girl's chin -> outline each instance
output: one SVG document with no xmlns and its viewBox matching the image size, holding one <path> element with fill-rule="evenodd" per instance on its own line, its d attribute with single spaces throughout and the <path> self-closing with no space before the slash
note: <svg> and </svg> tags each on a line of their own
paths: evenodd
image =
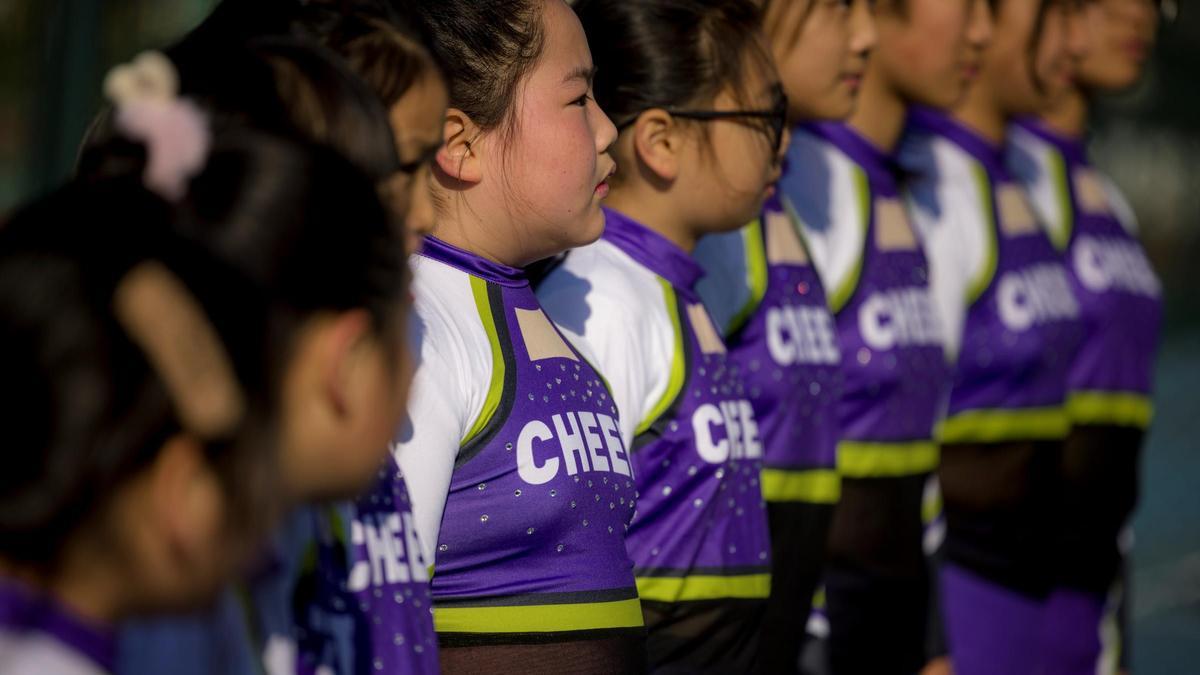
<svg viewBox="0 0 1200 675">
<path fill-rule="evenodd" d="M 605 218 L 603 212 L 597 204 L 594 209 L 590 210 L 582 228 L 580 229 L 581 241 L 577 246 L 581 246 L 593 243 L 601 237 L 604 231 L 605 225 Z"/>
</svg>

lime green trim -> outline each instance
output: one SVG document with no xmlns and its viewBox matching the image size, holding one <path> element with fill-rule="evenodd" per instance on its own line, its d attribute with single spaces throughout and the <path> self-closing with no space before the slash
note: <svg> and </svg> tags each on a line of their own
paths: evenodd
<svg viewBox="0 0 1200 675">
<path fill-rule="evenodd" d="M 980 207 L 988 224 L 987 230 L 988 234 L 983 265 L 969 283 L 966 298 L 968 306 L 973 304 L 985 292 L 992 282 L 997 267 L 998 245 L 998 229 L 990 179 L 985 168 L 980 163 L 974 163 L 971 168 L 973 177 L 980 195 Z"/>
<path fill-rule="evenodd" d="M 765 294 L 768 282 L 768 267 L 764 244 L 763 226 L 760 219 L 756 219 L 742 229 L 742 238 L 745 251 L 745 260 L 747 271 L 747 285 L 751 296 L 730 322 L 726 329 L 726 335 L 731 335 L 743 326 L 758 308 Z"/>
<path fill-rule="evenodd" d="M 877 442 L 843 441 L 838 444 L 837 453 L 838 469 L 842 476 L 854 478 L 895 477 L 922 474 L 936 469 L 939 461 L 939 447 L 932 441 L 894 442 Z"/>
<path fill-rule="evenodd" d="M 636 579 L 639 595 L 644 600 L 667 602 L 674 602 L 734 598 L 766 598 L 770 595 L 771 577 L 769 573 L 732 576 L 702 575 L 679 577 L 640 577 Z"/>
<path fill-rule="evenodd" d="M 835 504 L 840 500 L 841 476 L 835 469 L 815 469 L 795 471 L 765 468 L 761 473 L 763 498 L 769 502 L 801 502 L 823 504 Z"/>
<path fill-rule="evenodd" d="M 941 514 L 943 510 L 943 498 L 939 487 L 927 492 L 922 501 L 922 521 L 923 525 L 927 526 L 936 520 Z"/>
<path fill-rule="evenodd" d="M 1063 228 L 1050 227 L 1049 237 L 1054 245 L 1060 252 L 1065 250 L 1069 244 L 1074 225 L 1074 215 L 1069 183 L 1069 177 L 1065 161 L 1060 152 L 1051 151 L 1048 158 L 1049 171 L 1054 184 L 1055 196 L 1063 221 Z"/>
<path fill-rule="evenodd" d="M 1151 399 L 1145 395 L 1125 392 L 1077 391 L 1068 395 L 1067 412 L 1072 422 L 1084 424 L 1107 424 L 1143 428 L 1148 428 L 1153 417 L 1154 409 Z"/>
<path fill-rule="evenodd" d="M 466 607 L 433 607 L 435 630 L 440 633 L 543 633 L 617 628 L 636 628 L 644 625 L 640 601 L 636 598 L 624 600 L 594 603 L 520 606 Z"/>
<path fill-rule="evenodd" d="M 822 583 L 822 585 L 818 586 L 814 593 L 812 600 L 812 609 L 824 610 L 826 603 L 826 590 Z"/>
<path fill-rule="evenodd" d="M 1023 440 L 1055 440 L 1064 438 L 1070 431 L 1070 422 L 1065 408 L 1061 407 L 1023 409 L 988 409 L 967 411 L 945 419 L 939 426 L 938 436 L 942 443 L 981 443 Z"/>
<path fill-rule="evenodd" d="M 860 167 L 854 166 L 852 176 L 859 209 L 859 226 L 863 234 L 862 248 L 856 261 L 849 274 L 828 298 L 828 303 L 832 312 L 836 314 L 842 309 L 856 290 L 861 274 L 863 261 L 868 243 L 867 237 L 871 215 L 871 194 L 868 179 L 864 171 Z"/>
<path fill-rule="evenodd" d="M 782 206 L 789 217 L 789 219 L 808 260 L 812 260 L 811 252 L 807 236 L 805 230 L 804 222 L 790 199 L 784 194 L 781 199 Z"/>
<path fill-rule="evenodd" d="M 311 542 L 304 547 L 299 570 L 301 574 L 310 574 L 315 572 L 319 563 L 318 554 L 319 554 L 317 542 Z"/>
<path fill-rule="evenodd" d="M 333 535 L 338 542 L 344 547 L 349 546 L 351 542 L 336 506 L 331 504 L 326 506 L 324 510 Z"/>
<path fill-rule="evenodd" d="M 470 277 L 471 288 L 477 311 L 490 344 L 492 360 L 492 372 L 488 390 L 482 409 L 460 445 L 466 445 L 485 429 L 500 405 L 505 377 L 505 366 L 502 347 L 499 340 L 495 324 L 496 319 L 493 315 L 488 294 L 487 281 L 476 277 Z"/>
<path fill-rule="evenodd" d="M 658 280 L 661 286 L 668 316 L 671 318 L 674 335 L 674 343 L 669 380 L 665 390 L 646 417 L 636 428 L 635 434 L 640 434 L 646 431 L 657 419 L 663 415 L 674 401 L 684 384 L 686 367 L 683 329 L 680 322 L 677 298 L 670 283 L 661 277 Z"/>
</svg>

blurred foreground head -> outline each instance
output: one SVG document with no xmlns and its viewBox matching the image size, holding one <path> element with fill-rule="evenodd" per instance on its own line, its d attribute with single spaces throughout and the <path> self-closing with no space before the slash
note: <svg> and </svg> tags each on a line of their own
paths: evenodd
<svg viewBox="0 0 1200 675">
<path fill-rule="evenodd" d="M 379 469 L 404 408 L 409 368 L 405 345 L 406 271 L 401 238 L 380 201 L 374 180 L 334 150 L 225 120 L 210 125 L 199 107 L 175 96 L 161 63 L 152 58 L 114 78 L 117 101 L 108 138 L 95 138 L 83 155 L 77 180 L 17 214 L 0 234 L 0 311 L 3 315 L 4 412 L 11 440 L 0 476 L 0 563 L 50 586 L 85 569 L 108 571 L 114 613 L 190 605 L 223 583 L 282 510 L 300 500 L 348 496 L 364 488 Z"/>
</svg>

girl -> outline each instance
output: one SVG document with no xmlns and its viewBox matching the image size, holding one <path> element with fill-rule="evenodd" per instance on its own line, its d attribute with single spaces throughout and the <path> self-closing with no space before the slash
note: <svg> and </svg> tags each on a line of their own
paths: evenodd
<svg viewBox="0 0 1200 675">
<path fill-rule="evenodd" d="M 444 671 L 475 672 L 517 662 L 534 671 L 627 672 L 640 670 L 643 659 L 642 620 L 624 537 L 635 499 L 627 448 L 618 433 L 620 417 L 605 382 L 544 315 L 522 266 L 596 239 L 604 226 L 600 205 L 614 166 L 606 151 L 617 133 L 591 97 L 592 59 L 579 21 L 563 0 L 449 0 L 420 7 L 449 82 L 450 101 L 434 171 L 435 227 L 413 264 L 417 314 L 421 322 L 421 360 L 407 425 L 394 448 L 413 497 L 414 513 L 426 560 L 434 562 L 433 609 Z"/>
<path fill-rule="evenodd" d="M 446 88 L 439 67 L 427 50 L 427 37 L 401 3 L 364 0 L 349 3 L 324 1 L 268 0 L 252 3 L 228 0 L 221 3 L 203 23 L 167 51 L 183 71 L 227 72 L 236 62 L 220 67 L 215 63 L 226 59 L 231 44 L 239 45 L 268 36 L 289 36 L 326 45 L 343 58 L 348 69 L 363 80 L 383 103 L 395 137 L 394 147 L 401 163 L 380 180 L 385 200 L 406 226 L 406 250 L 413 253 L 432 225 L 432 205 L 428 197 L 428 164 L 441 141 L 440 121 L 445 108 Z M 302 117 L 314 114 L 314 103 L 323 108 L 321 119 L 297 120 L 302 132 L 335 146 L 354 158 L 391 152 L 391 145 L 364 147 L 377 139 L 372 133 L 350 133 L 352 118 L 338 117 L 328 95 L 305 98 L 303 89 L 288 89 L 298 76 L 311 78 L 328 69 L 311 55 L 294 64 L 276 64 L 281 96 L 291 104 L 289 113 Z M 184 86 L 194 94 L 197 87 L 230 93 L 232 83 L 218 76 L 195 85 L 188 76 Z M 254 101 L 259 97 L 256 92 L 243 90 L 237 93 Z M 232 110 L 240 107 L 232 95 L 224 106 Z M 326 79 L 319 83 L 335 89 L 338 83 Z M 359 92 L 342 92 L 352 100 L 359 99 Z"/>
<path fill-rule="evenodd" d="M 760 484 L 762 437 L 737 364 L 729 361 L 721 336 L 694 289 L 703 271 L 690 255 L 701 235 L 737 229 L 756 215 L 778 174 L 777 161 L 785 137 L 786 105 L 769 52 L 761 42 L 758 15 L 752 3 L 737 1 L 660 0 L 638 3 L 596 0 L 577 5 L 589 37 L 597 47 L 597 100 L 615 116 L 622 130 L 614 152 L 625 169 L 614 186 L 602 241 L 570 253 L 538 290 L 548 313 L 594 353 L 621 412 L 620 435 L 629 448 L 639 505 L 626 539 L 647 624 L 650 668 L 658 672 L 746 672 L 752 668 L 770 580 L 769 540 Z"/>
<path fill-rule="evenodd" d="M 0 660 L 6 672 L 105 672 L 111 667 L 110 625 L 123 616 L 193 606 L 212 596 L 290 499 L 305 469 L 295 438 L 338 443 L 343 464 L 332 480 L 359 485 L 373 472 L 379 451 L 403 404 L 402 353 L 385 337 L 402 328 L 403 266 L 391 248 L 399 245 L 368 180 L 333 153 L 255 134 L 222 134 L 210 140 L 196 109 L 174 98 L 155 75 L 123 72 L 110 88 L 125 91 L 114 115 L 120 137 L 84 157 L 85 177 L 16 216 L 1 235 L 0 306 L 4 314 L 5 420 L 17 447 L 3 473 L 2 601 L 3 636 Z M 334 228 L 313 181 L 355 198 L 353 226 Z M 337 272 L 337 282 L 313 289 L 302 270 L 317 250 Z M 28 301 L 43 295 L 56 298 L 53 311 Z M 244 257 L 251 247 L 286 255 Z"/>
<path fill-rule="evenodd" d="M 794 672 L 804 637 L 804 622 L 795 619 L 808 612 L 824 564 L 829 523 L 841 490 L 834 457 L 838 434 L 836 410 L 840 386 L 840 356 L 825 293 L 799 235 L 798 225 L 784 199 L 770 198 L 758 219 L 737 231 L 704 237 L 694 253 L 707 272 L 696 288 L 726 336 L 730 357 L 745 375 L 764 447 L 763 496 L 767 503 L 772 545 L 772 582 L 760 648 L 760 668 L 765 672 Z M 806 119 L 841 119 L 849 114 L 856 91 L 845 79 L 860 76 L 872 38 L 861 1 L 852 8 L 840 2 L 775 2 L 764 3 L 764 28 L 788 98 L 788 121 L 792 126 Z"/>
<path fill-rule="evenodd" d="M 845 357 L 846 388 L 840 408 L 844 431 L 838 460 L 844 479 L 843 499 L 834 518 L 826 596 L 830 630 L 830 658 L 834 672 L 915 672 L 926 662 L 927 575 L 923 553 L 923 499 L 926 480 L 938 462 L 932 434 L 943 396 L 945 371 L 936 316 L 931 307 L 924 260 L 903 209 L 891 157 L 898 142 L 908 103 L 950 106 L 962 95 L 969 65 L 987 37 L 987 12 L 983 2 L 934 3 L 915 0 L 878 5 L 874 14 L 879 39 L 862 78 L 862 94 L 848 124 L 810 124 L 796 135 L 789 159 L 797 168 L 783 179 L 784 192 L 795 201 L 819 270 L 830 291 Z M 881 645 L 881 649 L 861 650 L 863 643 Z"/>
<path fill-rule="evenodd" d="M 1070 82 L 1071 66 L 1082 47 L 1073 6 L 1055 1 L 1005 0 L 997 6 L 993 40 L 983 59 L 979 80 L 951 115 L 923 109 L 912 112 L 901 160 L 911 173 L 914 212 L 931 265 L 932 283 L 956 370 L 946 418 L 941 428 L 942 460 L 939 475 L 944 497 L 947 528 L 941 586 L 950 653 L 957 673 L 1076 672 L 1059 658 L 1067 654 L 1054 634 L 1061 629 L 1042 614 L 1055 579 L 1045 555 L 1058 535 L 1054 510 L 1059 495 L 1062 444 L 1070 425 L 1065 409 L 1066 378 L 1079 337 L 1079 310 L 1061 261 L 1002 161 L 1007 122 L 1061 95 Z"/>
<path fill-rule="evenodd" d="M 258 672 L 264 656 L 274 663 L 294 661 L 297 652 L 310 667 L 323 663 L 341 672 L 372 667 L 372 660 L 418 672 L 437 671 L 436 643 L 427 606 L 429 593 L 426 564 L 421 557 L 402 480 L 378 480 L 379 464 L 379 457 L 354 484 L 339 483 L 336 471 L 345 463 L 344 448 L 324 441 L 330 455 L 310 453 L 303 459 L 312 469 L 295 491 L 306 499 L 358 498 L 371 479 L 383 484 L 356 501 L 298 513 L 274 537 L 266 560 L 240 590 L 242 603 L 231 592 L 210 616 L 136 625 L 123 632 L 121 670 L 127 675 L 191 668 L 190 672 Z M 183 74 L 191 93 L 201 98 L 221 121 L 270 127 L 330 143 L 368 171 L 390 200 L 392 215 L 402 215 L 396 200 L 421 203 L 404 195 L 415 186 L 389 184 L 406 158 L 412 173 L 427 172 L 428 141 L 411 135 L 406 143 L 393 143 L 386 112 L 373 93 L 331 56 L 309 45 L 285 38 L 259 39 L 244 50 L 225 49 L 202 62 L 194 57 Z M 409 64 L 411 83 L 440 83 L 440 76 L 423 50 L 396 37 L 393 30 L 363 50 L 393 65 Z M 414 571 L 346 585 L 349 577 L 371 561 L 366 534 L 392 538 L 393 558 Z M 402 90 L 392 81 L 390 92 L 401 97 L 392 106 L 394 120 L 401 112 L 419 129 L 441 120 L 435 91 Z M 369 627 L 367 615 L 387 616 L 387 632 Z M 392 599 L 396 595 L 415 597 L 425 608 L 396 604 Z M 377 653 L 356 645 L 379 644 Z M 179 664 L 180 653 L 194 655 Z M 300 564 L 307 560 L 320 561 L 318 566 Z M 386 592 L 387 605 L 377 600 Z"/>
<path fill-rule="evenodd" d="M 343 57 L 350 68 L 369 85 L 387 109 L 400 163 L 399 169 L 385 183 L 384 194 L 392 208 L 404 218 L 406 251 L 411 254 L 419 249 L 422 240 L 433 228 L 433 209 L 429 187 L 431 162 L 442 141 L 441 121 L 447 106 L 448 93 L 440 68 L 422 44 L 423 34 L 411 23 L 413 18 L 392 14 L 378 16 L 364 13 L 347 15 L 321 28 L 320 36 L 325 44 Z"/>
<path fill-rule="evenodd" d="M 1076 69 L 1070 88 L 1061 99 L 1011 126 L 1006 165 L 1023 185 L 1053 244 L 1064 253 L 1070 285 L 1080 306 L 1084 327 L 1084 341 L 1072 360 L 1068 381 L 1067 411 L 1073 426 L 1064 446 L 1061 537 L 1057 561 L 1059 590 L 1050 598 L 1049 612 L 1075 616 L 1076 631 L 1059 637 L 1072 644 L 1080 663 L 1096 663 L 1099 649 L 1097 624 L 1104 597 L 1120 565 L 1119 535 L 1137 500 L 1139 452 L 1151 415 L 1152 378 L 1162 309 L 1160 285 L 1136 238 L 1137 225 L 1117 189 L 1090 165 L 1084 141 L 1090 97 L 1131 87 L 1141 75 L 1157 27 L 1157 6 L 1150 2 L 1116 0 L 1085 4 L 1084 11 L 1090 48 Z M 1127 650 L 1121 650 L 1122 661 L 1128 661 Z"/>
</svg>

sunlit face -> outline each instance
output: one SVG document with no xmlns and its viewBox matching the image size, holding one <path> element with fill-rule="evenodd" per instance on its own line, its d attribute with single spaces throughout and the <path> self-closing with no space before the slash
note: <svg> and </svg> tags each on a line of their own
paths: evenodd
<svg viewBox="0 0 1200 675">
<path fill-rule="evenodd" d="M 801 0 L 793 3 L 776 1 L 773 6 L 770 26 L 772 51 L 778 64 L 781 80 L 789 100 L 790 116 L 793 120 L 844 119 L 851 114 L 866 64 L 867 55 L 876 42 L 875 28 L 867 0 Z"/>
<path fill-rule="evenodd" d="M 907 102 L 945 109 L 953 106 L 962 98 L 969 83 L 978 73 L 983 50 L 991 36 L 991 15 L 987 0 L 892 0 L 877 6 L 875 17 L 879 39 L 872 66 L 878 65 L 893 88 Z"/>
<path fill-rule="evenodd" d="M 427 70 L 388 112 L 402 170 L 388 179 L 382 190 L 383 196 L 394 216 L 401 219 L 405 227 L 405 247 L 408 254 L 416 252 L 420 246 L 421 239 L 433 229 L 433 204 L 430 189 L 431 166 L 435 153 L 442 143 L 442 124 L 448 103 L 448 93 L 442 77 L 435 72 Z"/>
<path fill-rule="evenodd" d="M 759 119 L 736 118 L 701 122 L 688 122 L 696 128 L 687 129 L 689 141 L 681 150 L 680 172 L 675 191 L 681 197 L 680 210 L 687 213 L 697 230 L 705 233 L 732 230 L 742 226 L 758 215 L 766 198 L 779 178 L 782 155 L 787 145 L 786 129 L 777 155 L 770 123 Z M 732 87 L 725 88 L 712 102 L 711 110 L 770 110 L 776 102 L 779 85 L 773 64 L 748 55 L 744 71 L 744 95 L 739 98 Z"/>
<path fill-rule="evenodd" d="M 594 67 L 585 34 L 576 14 L 561 0 L 546 0 L 543 11 L 544 43 L 541 57 L 518 88 L 514 105 L 512 134 L 494 130 L 482 135 L 485 182 L 494 195 L 493 203 L 506 205 L 522 265 L 596 240 L 603 232 L 604 219 L 600 203 L 608 191 L 607 179 L 616 168 L 607 151 L 618 135 L 616 129 L 592 97 L 591 83 Z"/>
<path fill-rule="evenodd" d="M 985 54 L 983 77 L 988 80 L 988 87 L 1005 116 L 1032 114 L 1059 99 L 1069 90 L 1079 59 L 1087 50 L 1086 35 L 1083 30 L 1082 13 L 1077 5 L 1063 0 L 1046 0 L 1047 6 L 1042 10 L 1039 0 L 1001 0 L 995 19 L 992 44 Z M 1040 32 L 1038 28 L 1038 12 L 1043 11 Z"/>
<path fill-rule="evenodd" d="M 1076 76 L 1077 83 L 1085 89 L 1105 91 L 1121 90 L 1130 87 L 1140 78 L 1155 40 L 1158 21 L 1157 5 L 1150 0 L 1095 0 L 1087 3 L 1084 9 L 1084 21 L 1089 43 L 1088 53 L 1081 61 Z"/>
</svg>

